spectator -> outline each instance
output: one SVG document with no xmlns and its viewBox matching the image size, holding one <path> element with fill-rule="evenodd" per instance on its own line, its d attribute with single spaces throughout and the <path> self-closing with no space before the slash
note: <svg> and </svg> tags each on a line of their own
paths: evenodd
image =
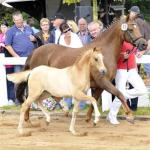
<svg viewBox="0 0 150 150">
<path fill-rule="evenodd" d="M 83 46 L 81 41 L 79 37 L 78 38 L 77 34 L 72 32 L 68 24 L 66 23 L 62 23 L 60 26 L 61 35 L 60 36 L 58 43 L 61 45 L 68 46 L 66 47 L 78 48 Z"/>
<path fill-rule="evenodd" d="M 6 41 L 5 39 L 6 48 L 10 54 L 14 57 L 28 57 L 26 56 L 30 55 L 34 48 L 34 46 L 33 41 L 34 43 L 36 39 L 35 38 L 33 35 L 34 34 L 32 28 L 28 26 L 25 26 L 23 23 L 23 17 L 21 13 L 20 12 L 16 12 L 12 14 L 12 18 L 13 16 L 14 26 L 9 29 L 6 34 Z M 20 71 L 22 68 L 23 67 L 19 65 L 14 67 L 15 71 L 16 72 Z"/>
<path fill-rule="evenodd" d="M 60 13 L 57 13 L 54 17 L 52 22 L 53 24 L 54 29 L 52 31 L 53 34 L 55 39 L 55 44 L 58 44 L 58 40 L 61 34 L 60 28 L 59 28 L 62 23 L 65 22 L 64 16 Z"/>
<path fill-rule="evenodd" d="M 55 41 L 54 36 L 55 35 L 51 34 L 50 29 L 50 23 L 49 19 L 45 18 L 42 18 L 40 21 L 40 23 L 41 31 L 36 34 L 35 35 L 36 38 L 38 42 L 36 43 L 38 43 L 38 47 L 42 45 L 50 43 L 54 43 Z"/>
<path fill-rule="evenodd" d="M 35 28 L 35 19 L 32 17 L 30 17 L 29 19 L 28 17 L 27 24 L 28 25 L 32 28 L 34 34 L 38 33 L 39 31 L 39 29 Z"/>
<path fill-rule="evenodd" d="M 21 13 L 20 12 L 16 12 L 11 16 L 13 17 L 14 25 L 6 32 L 6 36 L 5 43 L 7 51 L 9 52 L 11 56 L 16 57 L 26 57 L 31 54 L 34 48 L 34 46 L 33 41 L 34 43 L 36 39 L 35 38 L 33 35 L 33 31 L 30 26 L 24 25 L 23 17 Z M 14 72 L 18 72 L 22 70 L 23 66 L 19 65 L 15 66 L 14 67 Z M 17 100 L 16 99 L 16 104 L 19 104 Z"/>
<path fill-rule="evenodd" d="M 91 39 L 91 37 L 88 31 L 87 26 L 87 22 L 84 18 L 80 18 L 78 21 L 78 25 L 79 29 L 78 33 L 77 33 L 79 37 L 82 42 L 83 46 L 84 45 L 88 43 L 90 43 Z"/>
<path fill-rule="evenodd" d="M 100 22 L 96 21 L 92 21 L 94 22 L 90 22 L 88 25 L 88 29 L 91 36 L 91 41 L 97 37 L 100 36 L 100 35 L 103 30 L 103 23 L 99 21 Z"/>
<path fill-rule="evenodd" d="M 139 74 L 138 74 L 136 65 L 135 54 L 136 48 L 133 49 L 133 45 L 129 44 L 131 43 L 124 42 L 122 46 L 122 51 L 119 59 L 117 65 L 117 71 L 115 79 L 116 85 L 117 88 L 122 92 L 126 99 L 134 98 L 138 96 L 140 96 L 147 93 L 147 90 L 142 79 Z M 110 107 L 110 111 L 107 117 L 111 124 L 119 124 L 118 120 L 117 119 L 117 115 L 119 111 L 121 104 L 120 100 L 116 97 L 115 98 Z M 126 85 L 128 81 L 134 88 L 132 89 L 126 89 Z"/>
<path fill-rule="evenodd" d="M 0 26 L 1 33 L 0 34 L 0 49 L 1 53 L 4 53 L 5 55 L 5 57 L 10 57 L 10 55 L 6 49 L 5 46 L 5 41 L 6 33 L 8 29 L 8 24 L 5 20 Z M 15 100 L 14 85 L 13 83 L 7 80 L 7 88 L 8 104 L 10 105 L 14 105 Z M 14 69 L 12 65 L 6 65 L 6 74 L 13 73 L 14 71 Z"/>
</svg>

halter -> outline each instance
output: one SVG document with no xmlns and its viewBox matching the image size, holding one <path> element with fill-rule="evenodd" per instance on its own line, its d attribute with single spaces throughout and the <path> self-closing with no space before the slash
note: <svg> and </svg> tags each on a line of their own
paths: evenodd
<svg viewBox="0 0 150 150">
<path fill-rule="evenodd" d="M 135 38 L 133 36 L 129 29 L 125 30 L 127 31 L 123 31 L 128 34 L 129 38 L 135 47 L 136 46 L 138 49 L 138 46 L 135 45 L 135 42 L 144 37 L 142 36 Z"/>
<path fill-rule="evenodd" d="M 135 42 L 140 39 L 144 37 L 142 36 L 135 38 L 133 37 L 132 32 L 131 34 L 129 27 L 128 29 L 128 24 L 127 23 L 123 23 L 121 26 L 121 30 L 126 33 L 127 33 L 128 36 L 130 40 L 133 44 L 135 46 L 138 48 L 140 46 L 136 46 Z"/>
</svg>

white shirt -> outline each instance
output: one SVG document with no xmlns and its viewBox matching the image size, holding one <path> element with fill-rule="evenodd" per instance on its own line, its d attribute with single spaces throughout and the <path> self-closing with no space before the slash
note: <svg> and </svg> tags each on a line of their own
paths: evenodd
<svg viewBox="0 0 150 150">
<path fill-rule="evenodd" d="M 58 44 L 58 40 L 61 34 L 61 33 L 60 29 L 56 29 L 55 32 L 55 44 Z"/>
<path fill-rule="evenodd" d="M 69 45 L 67 45 L 64 39 L 64 34 L 61 35 L 59 42 L 59 44 L 65 46 L 73 48 L 78 48 L 83 47 L 83 45 L 80 39 L 76 33 L 71 32 L 71 41 Z"/>
</svg>

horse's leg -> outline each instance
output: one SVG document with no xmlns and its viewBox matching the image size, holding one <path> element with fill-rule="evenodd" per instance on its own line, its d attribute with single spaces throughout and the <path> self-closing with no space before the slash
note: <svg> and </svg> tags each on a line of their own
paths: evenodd
<svg viewBox="0 0 150 150">
<path fill-rule="evenodd" d="M 114 95 L 118 97 L 118 98 L 122 103 L 123 108 L 126 114 L 126 117 L 127 121 L 132 122 L 130 123 L 134 123 L 134 118 L 132 112 L 128 106 L 126 102 L 126 100 L 122 93 L 108 80 L 106 78 L 102 78 L 99 84 L 100 86 L 101 84 L 101 88 L 104 89 Z"/>
<path fill-rule="evenodd" d="M 72 117 L 69 130 L 72 134 L 76 136 L 80 136 L 84 134 L 77 133 L 75 130 L 75 126 L 76 116 L 78 112 L 79 107 L 78 109 L 78 107 L 79 103 L 75 98 L 74 101 L 74 105 L 72 113 Z"/>
<path fill-rule="evenodd" d="M 40 123 L 41 128 L 40 131 L 46 131 L 50 122 L 50 112 L 45 108 L 44 107 L 42 104 L 42 101 L 44 100 L 40 100 L 39 102 L 38 100 L 38 106 L 42 111 L 46 117 L 46 121 L 43 122 L 42 119 Z"/>
<path fill-rule="evenodd" d="M 25 114 L 29 107 L 30 107 L 31 103 L 31 102 L 34 100 L 30 99 L 30 96 L 22 105 L 20 114 L 20 118 L 18 128 L 19 134 L 22 136 L 29 136 L 32 134 L 29 132 L 24 132 L 23 128 L 23 124 L 25 119 Z"/>
<path fill-rule="evenodd" d="M 94 88 L 96 89 L 92 90 L 92 96 L 98 101 L 99 98 L 102 92 L 102 90 L 98 88 Z M 86 121 L 89 122 L 91 120 L 93 111 L 94 109 L 92 103 L 89 107 L 86 118 Z"/>
<path fill-rule="evenodd" d="M 24 116 L 25 116 L 24 119 L 25 122 L 28 127 L 32 127 L 33 126 L 29 118 L 30 107 L 28 108 L 27 109 Z"/>
<path fill-rule="evenodd" d="M 77 91 L 75 96 L 74 97 L 78 100 L 86 100 L 84 101 L 90 100 L 94 108 L 95 113 L 95 117 L 94 122 L 95 124 L 99 121 L 100 113 L 98 109 L 97 103 L 96 99 L 90 96 L 85 95 L 83 92 L 79 91 Z"/>
</svg>

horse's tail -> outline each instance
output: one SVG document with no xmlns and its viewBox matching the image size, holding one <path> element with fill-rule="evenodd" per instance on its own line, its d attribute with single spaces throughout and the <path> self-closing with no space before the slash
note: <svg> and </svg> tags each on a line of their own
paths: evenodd
<svg viewBox="0 0 150 150">
<path fill-rule="evenodd" d="M 16 97 L 18 101 L 22 104 L 23 103 L 25 99 L 24 100 L 25 92 L 25 91 L 27 87 L 27 81 L 24 81 L 20 82 L 18 85 L 17 83 L 16 92 Z M 30 60 L 32 56 L 32 55 L 33 54 L 29 55 L 27 59 L 23 70 L 26 71 L 24 70 L 29 70 L 30 68 Z"/>
<path fill-rule="evenodd" d="M 16 73 L 8 74 L 7 77 L 8 80 L 11 81 L 16 84 L 26 81 L 27 81 L 29 75 L 31 71 L 32 70 L 27 70 L 29 71 L 24 71 Z"/>
</svg>

